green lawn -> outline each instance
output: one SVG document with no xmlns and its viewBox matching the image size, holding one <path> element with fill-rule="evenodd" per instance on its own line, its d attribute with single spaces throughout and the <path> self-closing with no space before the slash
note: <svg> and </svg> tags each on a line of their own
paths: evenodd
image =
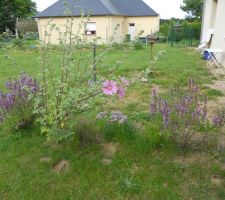
<svg viewBox="0 0 225 200">
<path fill-rule="evenodd" d="M 107 69 L 119 61 L 119 67 L 115 74 L 126 76 L 133 81 L 124 99 L 117 105 L 110 104 L 106 107 L 119 108 L 125 112 L 135 124 L 143 123 L 146 127 L 138 129 L 138 137 L 133 140 L 118 140 L 119 145 L 110 165 L 102 165 L 102 159 L 106 156 L 101 146 L 97 144 L 87 147 L 80 147 L 74 138 L 60 144 L 47 143 L 45 137 L 40 135 L 38 128 L 34 126 L 20 134 L 14 133 L 0 134 L 0 199 L 7 200 L 25 200 L 29 199 L 40 200 L 122 200 L 188 200 L 192 199 L 201 200 L 221 200 L 225 199 L 225 152 L 213 151 L 198 152 L 190 151 L 183 157 L 179 155 L 174 145 L 166 140 L 161 140 L 155 136 L 158 130 L 148 128 L 148 122 L 146 118 L 146 112 L 148 112 L 150 91 L 153 85 L 157 85 L 162 91 L 167 90 L 172 86 L 177 85 L 185 86 L 189 77 L 194 78 L 199 86 L 203 88 L 203 92 L 213 99 L 223 94 L 202 86 L 210 83 L 216 78 L 209 74 L 204 61 L 200 59 L 200 55 L 192 49 L 186 48 L 171 48 L 165 45 L 157 44 L 154 49 L 155 54 L 160 50 L 166 50 L 166 55 L 159 60 L 149 83 L 141 83 L 137 78 L 148 65 L 150 58 L 150 49 L 138 50 L 111 50 L 104 55 L 97 67 L 100 74 L 107 74 Z M 0 58 L 0 88 L 4 86 L 4 81 L 9 77 L 16 77 L 20 71 L 17 65 L 23 70 L 37 77 L 40 71 L 40 55 L 38 51 L 20 50 L 11 50 L 6 54 L 10 55 L 10 59 L 5 56 L 6 52 L 1 51 Z M 71 164 L 66 172 L 56 173 L 52 167 L 59 161 L 65 159 Z M 47 162 L 41 162 L 40 159 L 46 156 L 52 159 Z M 55 60 L 51 61 L 54 66 L 59 55 L 55 52 Z M 95 111 L 87 115 L 96 116 Z"/>
</svg>

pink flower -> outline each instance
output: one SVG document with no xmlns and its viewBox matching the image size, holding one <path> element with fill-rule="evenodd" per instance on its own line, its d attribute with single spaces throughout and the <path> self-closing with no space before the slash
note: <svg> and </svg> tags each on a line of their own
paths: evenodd
<svg viewBox="0 0 225 200">
<path fill-rule="evenodd" d="M 115 81 L 110 81 L 108 80 L 104 82 L 103 85 L 103 93 L 107 95 L 112 95 L 117 93 L 118 89 L 118 88 Z"/>
<path fill-rule="evenodd" d="M 125 88 L 123 86 L 119 86 L 118 89 L 117 93 L 119 97 L 119 98 L 123 98 L 125 94 Z"/>
<path fill-rule="evenodd" d="M 128 86 L 130 85 L 129 79 L 128 81 L 125 77 L 120 77 L 122 76 L 119 77 L 123 85 Z"/>
</svg>

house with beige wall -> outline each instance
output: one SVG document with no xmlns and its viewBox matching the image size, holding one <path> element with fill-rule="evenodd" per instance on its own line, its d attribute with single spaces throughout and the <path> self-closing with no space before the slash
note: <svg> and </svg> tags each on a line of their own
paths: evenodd
<svg viewBox="0 0 225 200">
<path fill-rule="evenodd" d="M 225 66 L 225 0 L 204 0 L 203 18 L 202 29 L 201 39 L 204 40 L 204 38 L 206 38 L 209 31 L 210 29 L 212 36 L 209 44 L 209 48 L 214 49 L 222 49 L 224 53 L 218 58 L 219 62 Z"/>
<path fill-rule="evenodd" d="M 65 0 L 58 0 L 58 1 L 36 16 L 38 24 L 40 40 L 47 42 L 47 38 L 46 36 L 47 32 L 51 32 L 48 36 L 48 41 L 54 44 L 58 44 L 60 40 L 60 36 L 66 31 L 66 24 L 68 24 L 68 20 L 72 21 L 71 29 L 74 34 L 77 33 L 86 37 L 90 42 L 98 38 L 98 42 L 101 43 L 120 42 L 124 41 L 126 37 L 130 37 L 131 40 L 134 40 L 138 37 L 143 37 L 156 32 L 159 30 L 160 18 L 158 13 L 157 13 L 145 3 L 141 0 L 67 0 L 65 5 Z"/>
</svg>

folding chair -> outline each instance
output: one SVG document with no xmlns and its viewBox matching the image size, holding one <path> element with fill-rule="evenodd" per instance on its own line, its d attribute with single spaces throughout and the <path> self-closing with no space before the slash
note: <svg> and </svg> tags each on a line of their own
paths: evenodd
<svg viewBox="0 0 225 200">
<path fill-rule="evenodd" d="M 224 51 L 221 49 L 205 49 L 205 51 L 207 51 L 210 57 L 208 65 L 212 66 L 215 65 L 219 68 L 221 67 L 220 62 L 218 60 L 219 57 L 223 55 Z"/>
</svg>

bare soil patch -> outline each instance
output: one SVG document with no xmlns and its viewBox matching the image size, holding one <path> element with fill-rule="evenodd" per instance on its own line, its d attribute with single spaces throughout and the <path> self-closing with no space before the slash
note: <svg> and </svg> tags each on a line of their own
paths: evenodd
<svg viewBox="0 0 225 200">
<path fill-rule="evenodd" d="M 103 165 L 107 165 L 106 166 L 111 164 L 112 162 L 112 160 L 107 158 L 103 158 L 101 161 Z"/>
<path fill-rule="evenodd" d="M 216 175 L 212 175 L 214 176 L 211 176 L 211 182 L 213 185 L 217 185 L 218 186 L 222 184 L 223 184 L 223 179 Z"/>
<path fill-rule="evenodd" d="M 114 143 L 110 142 L 112 143 L 105 143 L 101 145 L 102 147 L 102 151 L 104 156 L 108 158 L 110 158 L 114 157 L 117 151 L 118 151 L 119 145 L 118 143 Z"/>
<path fill-rule="evenodd" d="M 188 164 L 201 163 L 206 161 L 206 156 L 204 154 L 198 153 L 193 153 L 193 154 L 186 156 L 179 156 L 174 159 L 174 162 L 178 164 L 186 164 L 184 165 Z"/>
<path fill-rule="evenodd" d="M 221 79 L 223 80 L 217 80 L 212 83 L 214 84 L 205 85 L 208 86 L 213 89 L 218 90 L 219 90 L 225 94 L 225 78 Z"/>
<path fill-rule="evenodd" d="M 119 148 L 119 144 L 117 143 L 109 142 L 111 143 L 105 143 L 101 144 L 103 156 L 103 159 L 101 161 L 102 164 L 108 166 L 106 165 L 111 165 L 113 157 L 114 157 L 117 152 Z"/>
<path fill-rule="evenodd" d="M 65 160 L 62 160 L 55 164 L 53 168 L 55 172 L 59 173 L 60 172 L 68 171 L 70 163 L 69 165 L 69 161 L 68 161 L 64 159 Z"/>
</svg>

